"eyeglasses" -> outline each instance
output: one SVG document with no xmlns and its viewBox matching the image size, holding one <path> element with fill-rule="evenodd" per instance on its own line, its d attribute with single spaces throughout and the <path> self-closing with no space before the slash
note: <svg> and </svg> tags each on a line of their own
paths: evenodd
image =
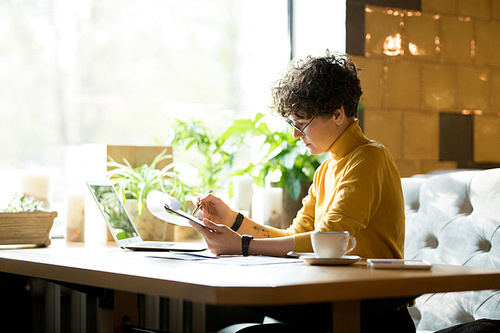
<svg viewBox="0 0 500 333">
<path fill-rule="evenodd" d="M 292 120 L 288 118 L 286 119 L 285 120 L 288 125 L 289 125 L 294 129 L 301 133 L 302 135 L 306 136 L 305 132 L 304 132 L 307 127 L 316 117 L 315 115 L 306 125 L 301 128 L 297 127 Z"/>
</svg>

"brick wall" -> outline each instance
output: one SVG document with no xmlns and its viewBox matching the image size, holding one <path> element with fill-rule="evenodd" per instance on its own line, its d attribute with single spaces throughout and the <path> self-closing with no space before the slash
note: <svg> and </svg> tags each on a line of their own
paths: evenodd
<svg viewBox="0 0 500 333">
<path fill-rule="evenodd" d="M 444 168 L 486 168 L 500 166 L 500 0 L 422 0 L 420 11 L 372 6 L 365 6 L 365 56 L 353 56 L 354 62 L 363 70 L 360 74 L 364 92 L 362 99 L 365 109 L 362 117 L 365 134 L 387 146 L 395 158 L 402 177 Z"/>
</svg>

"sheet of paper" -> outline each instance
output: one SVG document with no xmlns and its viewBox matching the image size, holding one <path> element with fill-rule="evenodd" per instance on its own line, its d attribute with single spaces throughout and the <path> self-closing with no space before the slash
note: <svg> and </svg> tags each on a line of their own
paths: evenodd
<svg viewBox="0 0 500 333">
<path fill-rule="evenodd" d="M 207 260 L 216 259 L 218 258 L 209 251 L 197 252 L 191 252 L 169 251 L 163 252 L 155 252 L 154 254 L 146 255 L 146 257 L 166 259 L 185 260 L 192 261 Z"/>
<path fill-rule="evenodd" d="M 147 255 L 147 257 L 155 258 L 179 260 L 194 261 L 210 264 L 233 265 L 246 266 L 259 265 L 280 264 L 299 263 L 303 263 L 302 260 L 294 258 L 287 258 L 263 256 L 252 256 L 244 257 L 240 255 L 230 256 L 215 256 L 208 251 L 200 252 L 175 252 L 167 252 L 155 253 L 151 255 Z"/>
<path fill-rule="evenodd" d="M 176 225 L 187 226 L 191 227 L 186 218 L 176 215 L 167 212 L 164 207 L 165 203 L 172 202 L 178 200 L 165 193 L 156 190 L 149 193 L 146 199 L 146 204 L 151 213 L 158 218 L 165 221 Z"/>
<path fill-rule="evenodd" d="M 303 261 L 299 259 L 289 258 L 276 257 L 262 256 L 250 256 L 246 257 L 240 256 L 223 256 L 213 261 L 203 261 L 203 263 L 230 265 L 248 266 L 259 265 L 285 264 L 296 263 L 303 263 Z"/>
</svg>

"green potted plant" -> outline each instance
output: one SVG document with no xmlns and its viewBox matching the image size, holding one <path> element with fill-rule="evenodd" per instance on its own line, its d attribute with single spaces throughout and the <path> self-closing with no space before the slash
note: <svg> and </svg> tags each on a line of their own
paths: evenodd
<svg viewBox="0 0 500 333">
<path fill-rule="evenodd" d="M 39 201 L 32 197 L 18 194 L 13 196 L 11 200 L 3 207 L 0 210 L 0 212 L 11 212 L 9 213 L 18 212 L 27 212 L 44 211 L 43 207 L 44 205 L 42 201 Z"/>
<path fill-rule="evenodd" d="M 34 244 L 38 246 L 47 246 L 51 244 L 50 233 L 55 217 L 57 217 L 57 212 L 51 212 L 43 210 L 43 203 L 33 198 L 22 195 L 14 195 L 10 202 L 0 209 L 0 245 L 11 244 Z"/>
<path fill-rule="evenodd" d="M 232 132 L 231 127 L 219 136 L 211 132 L 207 125 L 201 121 L 190 118 L 186 121 L 176 119 L 173 128 L 173 135 L 169 138 L 165 144 L 172 145 L 175 154 L 182 152 L 188 152 L 190 159 L 196 161 L 196 163 L 184 163 L 185 165 L 189 164 L 197 173 L 196 181 L 193 181 L 190 185 L 194 193 L 203 193 L 209 190 L 216 190 L 224 189 L 227 185 L 226 181 L 231 169 L 238 148 L 243 142 L 245 136 Z"/>
<path fill-rule="evenodd" d="M 325 155 L 313 155 L 309 154 L 304 146 L 298 144 L 299 140 L 292 137 L 291 128 L 284 131 L 270 131 L 267 125 L 261 121 L 263 114 L 259 113 L 253 120 L 245 120 L 243 125 L 239 121 L 235 121 L 234 131 L 247 129 L 247 132 L 254 136 L 262 136 L 264 139 L 260 149 L 261 160 L 250 164 L 247 168 L 237 171 L 236 174 L 242 174 L 247 173 L 255 175 L 255 182 L 258 186 L 265 187 L 267 182 L 272 182 L 274 186 L 280 187 L 284 188 L 294 201 L 298 201 L 301 191 L 301 182 L 308 182 L 312 181 L 315 171 L 324 159 Z M 270 174 L 272 179 L 267 180 Z"/>
<path fill-rule="evenodd" d="M 154 190 L 158 190 L 177 198 L 181 201 L 182 207 L 186 210 L 186 196 L 190 193 L 190 189 L 183 184 L 180 180 L 177 173 L 174 169 L 174 163 L 169 164 L 160 170 L 155 168 L 158 163 L 166 159 L 172 158 L 172 155 L 167 155 L 165 150 L 154 158 L 150 165 L 143 165 L 135 168 L 125 159 L 123 164 L 117 162 L 110 157 L 108 164 L 111 169 L 107 172 L 107 176 L 113 183 L 124 203 L 127 210 L 138 230 L 141 236 L 145 240 L 171 240 L 173 237 L 173 226 L 158 219 L 151 214 L 144 203 L 149 193 Z"/>
</svg>

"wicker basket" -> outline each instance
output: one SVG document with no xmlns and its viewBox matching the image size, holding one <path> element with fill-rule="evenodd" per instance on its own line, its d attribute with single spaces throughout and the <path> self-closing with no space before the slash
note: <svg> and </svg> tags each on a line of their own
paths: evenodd
<svg viewBox="0 0 500 333">
<path fill-rule="evenodd" d="M 49 233 L 53 225 L 53 221 L 57 216 L 57 212 L 48 212 L 38 211 L 36 212 L 18 212 L 12 213 L 0 212 L 0 245 L 34 244 L 38 246 L 47 246 L 51 244 Z"/>
</svg>

